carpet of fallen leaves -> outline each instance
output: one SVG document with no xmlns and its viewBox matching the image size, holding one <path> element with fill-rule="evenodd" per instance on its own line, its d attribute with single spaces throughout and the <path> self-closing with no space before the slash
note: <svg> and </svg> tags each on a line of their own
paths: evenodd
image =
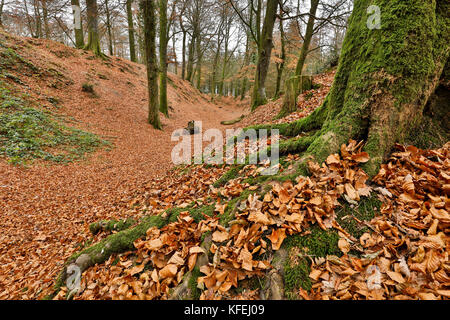
<svg viewBox="0 0 450 320">
<path fill-rule="evenodd" d="M 394 299 L 405 300 L 414 299 L 433 300 L 450 297 L 450 265 L 449 261 L 450 203 L 448 196 L 450 192 L 450 142 L 440 149 L 426 151 L 411 147 L 396 146 L 400 151 L 393 153 L 388 163 L 383 165 L 379 173 L 373 180 L 380 185 L 383 199 L 381 214 L 369 222 L 373 233 L 365 233 L 356 242 L 342 236 L 339 245 L 345 256 L 340 258 L 332 257 L 313 260 L 313 266 L 310 276 L 315 282 L 311 293 L 301 292 L 306 299 Z M 346 255 L 352 246 L 365 254 L 360 259 Z"/>
<path fill-rule="evenodd" d="M 297 111 L 294 112 L 278 120 L 273 119 L 280 113 L 283 97 L 282 97 L 274 101 L 270 101 L 266 104 L 258 107 L 255 111 L 246 115 L 244 119 L 235 125 L 235 127 L 245 127 L 258 124 L 281 123 L 287 123 L 304 118 L 322 104 L 326 96 L 330 90 L 335 76 L 336 70 L 334 70 L 326 73 L 317 75 L 313 77 L 313 82 L 320 85 L 320 88 L 306 91 L 299 95 L 297 99 Z M 249 104 L 249 100 L 248 102 L 247 107 Z"/>
<path fill-rule="evenodd" d="M 307 235 L 312 224 L 317 224 L 324 230 L 335 228 L 340 235 L 339 246 L 344 256 L 311 257 L 312 269 L 310 276 L 314 283 L 310 293 L 300 288 L 299 295 L 305 299 L 436 299 L 449 297 L 448 235 L 450 223 L 448 194 L 450 185 L 450 142 L 440 149 L 426 151 L 411 147 L 396 146 L 400 149 L 382 168 L 374 180 L 379 186 L 375 188 L 366 185 L 368 177 L 358 165 L 369 160 L 368 154 L 361 151 L 362 143 L 351 142 L 347 145 L 342 145 L 340 154 L 331 154 L 322 165 L 312 162 L 308 163 L 312 175 L 308 177 L 299 176 L 296 181 L 273 185 L 261 200 L 258 195 L 250 194 L 247 200 L 239 204 L 233 220 L 226 229 L 217 222 L 228 203 L 216 202 L 216 215 L 196 223 L 187 211 L 180 214 L 178 220 L 159 230 L 153 227 L 148 230 L 146 238 L 135 241 L 136 251 L 122 254 L 84 272 L 81 293 L 75 299 L 165 299 L 170 297 L 170 290 L 180 284 L 185 274 L 193 270 L 199 254 L 205 254 L 205 249 L 201 246 L 201 237 L 206 232 L 212 232 L 212 244 L 209 250 L 212 258 L 201 266 L 197 285 L 202 291 L 200 299 L 258 299 L 257 291 L 245 291 L 237 296 L 230 293 L 230 288 L 238 288 L 240 280 L 256 276 L 263 276 L 271 267 L 272 252 L 279 250 L 287 235 L 298 234 Z M 367 224 L 373 232 L 364 234 L 356 240 L 337 223 L 335 209 L 339 204 L 338 199 L 343 198 L 348 202 L 354 203 L 375 191 L 383 201 L 380 214 Z M 215 192 L 236 196 L 249 186 L 240 185 L 240 181 L 232 180 Z M 68 291 L 64 287 L 55 299 L 63 298 Z M 360 257 L 349 254 L 351 248 L 360 251 Z M 250 168 L 247 173 L 255 175 L 255 168 Z"/>
<path fill-rule="evenodd" d="M 88 245 L 91 238 L 88 228 L 89 223 L 104 219 L 122 219 L 135 216 L 140 204 L 134 203 L 136 191 L 143 190 L 152 193 L 152 182 L 159 178 L 169 187 L 177 181 L 186 188 L 192 183 L 207 181 L 197 178 L 197 182 L 177 179 L 175 173 L 163 174 L 173 166 L 171 159 L 171 151 L 175 142 L 171 141 L 171 134 L 174 130 L 185 127 L 189 120 L 203 120 L 203 130 L 211 128 L 227 128 L 219 124 L 221 120 L 240 116 L 241 109 L 228 105 L 217 105 L 209 103 L 209 98 L 173 74 L 169 74 L 168 96 L 170 108 L 170 118 L 160 116 L 165 130 L 154 130 L 147 122 L 147 95 L 145 67 L 120 58 L 97 59 L 88 51 L 73 49 L 53 41 L 13 36 L 2 32 L 0 36 L 3 45 L 13 48 L 22 58 L 31 63 L 39 70 L 36 74 L 20 69 L 7 71 L 20 79 L 22 84 L 11 82 L 18 92 L 26 94 L 37 106 L 55 113 L 70 121 L 70 125 L 99 135 L 113 144 L 112 150 L 104 148 L 88 156 L 86 160 L 64 165 L 37 161 L 25 167 L 11 165 L 4 159 L 0 160 L 0 283 L 0 299 L 35 299 L 44 297 L 53 285 L 54 280 L 68 256 Z M 179 195 L 169 195 L 173 190 L 164 188 L 159 195 L 149 195 L 148 211 L 164 209 L 167 203 L 181 204 L 174 199 L 185 194 L 177 188 Z M 91 83 L 96 93 L 94 98 L 81 90 L 83 83 Z M 49 97 L 58 102 L 58 109 L 49 102 Z M 97 241 L 104 235 L 98 235 L 93 241 Z M 58 77 L 48 77 L 48 72 Z M 214 171 L 209 170 L 209 175 L 214 175 Z"/>
</svg>

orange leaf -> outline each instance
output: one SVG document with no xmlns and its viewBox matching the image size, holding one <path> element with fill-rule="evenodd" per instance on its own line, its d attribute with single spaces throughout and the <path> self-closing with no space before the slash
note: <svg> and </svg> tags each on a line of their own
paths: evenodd
<svg viewBox="0 0 450 320">
<path fill-rule="evenodd" d="M 286 237 L 285 230 L 284 228 L 281 228 L 277 229 L 273 229 L 271 235 L 267 237 L 272 243 L 272 249 L 275 250 L 279 250 L 283 242 Z"/>
</svg>

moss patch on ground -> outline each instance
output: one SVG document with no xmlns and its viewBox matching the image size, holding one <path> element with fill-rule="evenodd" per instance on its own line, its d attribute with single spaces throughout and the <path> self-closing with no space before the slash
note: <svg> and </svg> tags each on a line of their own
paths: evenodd
<svg viewBox="0 0 450 320">
<path fill-rule="evenodd" d="M 35 106 L 35 102 L 31 101 L 30 97 L 21 93 L 22 89 L 10 83 L 11 80 L 21 85 L 21 81 L 9 72 L 31 76 L 40 76 L 48 71 L 40 69 L 20 55 L 13 45 L 6 45 L 0 41 L 0 156 L 6 157 L 11 164 L 26 164 L 35 159 L 47 160 L 55 162 L 64 163 L 84 158 L 85 154 L 94 151 L 98 148 L 109 143 L 96 135 L 66 125 L 64 119 L 60 116 L 45 110 L 39 106 Z"/>
<path fill-rule="evenodd" d="M 358 222 L 356 219 L 360 220 L 362 222 L 369 221 L 374 218 L 376 214 L 380 212 L 381 202 L 375 195 L 369 197 L 365 197 L 361 199 L 357 206 L 349 205 L 348 203 L 341 201 L 342 206 L 336 210 L 337 221 L 340 225 L 343 228 L 354 237 L 358 239 L 361 235 L 365 233 L 370 231 L 368 227 L 363 223 Z"/>
<path fill-rule="evenodd" d="M 312 285 L 309 277 L 310 269 L 310 258 L 323 257 L 330 255 L 341 255 L 338 245 L 339 237 L 335 230 L 323 230 L 317 226 L 311 226 L 309 235 L 295 235 L 287 237 L 283 244 L 284 248 L 288 251 L 289 257 L 286 261 L 284 267 L 284 272 L 285 292 L 287 297 L 291 298 L 295 298 L 295 293 L 300 287 L 306 290 L 310 290 Z"/>
</svg>

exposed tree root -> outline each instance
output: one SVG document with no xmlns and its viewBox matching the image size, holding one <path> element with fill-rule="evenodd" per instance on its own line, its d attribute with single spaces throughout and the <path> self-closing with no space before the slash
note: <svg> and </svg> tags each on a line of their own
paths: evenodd
<svg viewBox="0 0 450 320">
<path fill-rule="evenodd" d="M 267 280 L 266 285 L 264 289 L 261 294 L 263 300 L 282 300 L 285 298 L 284 291 L 284 267 L 285 263 L 288 258 L 288 254 L 284 247 L 275 252 L 273 259 L 273 268 L 268 271 L 267 276 Z"/>
<path fill-rule="evenodd" d="M 233 120 L 223 121 L 219 122 L 223 125 L 231 125 L 239 122 L 246 116 L 242 115 L 238 118 Z"/>
<path fill-rule="evenodd" d="M 93 223 L 89 225 L 89 228 L 90 232 L 94 235 L 100 232 L 122 231 L 127 229 L 131 227 L 131 226 L 137 222 L 133 219 L 128 218 L 130 219 L 120 220 L 121 221 L 113 220 L 104 220 Z"/>
<path fill-rule="evenodd" d="M 139 224 L 136 227 L 119 232 L 110 236 L 98 243 L 80 252 L 69 258 L 65 265 L 56 282 L 55 291 L 57 292 L 61 286 L 64 286 L 68 276 L 67 270 L 70 266 L 78 268 L 81 273 L 94 265 L 106 261 L 112 254 L 119 253 L 134 249 L 134 241 L 144 236 L 149 228 L 153 226 L 161 227 L 166 222 L 159 216 L 152 216 L 145 219 Z"/>
<path fill-rule="evenodd" d="M 306 132 L 312 131 L 313 130 L 320 129 L 325 120 L 327 114 L 326 105 L 325 105 L 327 100 L 325 100 L 324 104 L 313 111 L 309 116 L 290 123 L 274 124 L 269 124 L 252 126 L 244 129 L 242 135 L 246 133 L 244 132 L 249 129 L 256 129 L 254 130 L 265 129 L 269 130 L 271 129 L 275 129 L 279 130 L 280 135 L 290 137 L 294 137 Z M 267 133 L 270 134 L 270 131 Z"/>
<path fill-rule="evenodd" d="M 209 263 L 208 252 L 210 252 L 210 248 L 212 243 L 212 237 L 210 234 L 205 237 L 201 245 L 205 252 L 198 256 L 194 270 L 188 272 L 184 277 L 183 282 L 174 289 L 172 293 L 168 299 L 170 300 L 193 299 L 193 292 L 195 288 L 191 287 L 197 284 L 198 270 L 203 266 Z"/>
</svg>

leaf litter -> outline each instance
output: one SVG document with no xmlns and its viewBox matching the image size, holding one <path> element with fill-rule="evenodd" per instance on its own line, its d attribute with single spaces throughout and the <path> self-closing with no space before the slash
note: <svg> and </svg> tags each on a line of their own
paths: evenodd
<svg viewBox="0 0 450 320">
<path fill-rule="evenodd" d="M 194 270 L 199 255 L 206 254 L 210 259 L 199 268 L 200 273 L 196 285 L 201 291 L 200 299 L 259 299 L 258 290 L 246 290 L 238 295 L 232 288 L 238 288 L 241 280 L 264 276 L 272 267 L 272 253 L 280 249 L 286 237 L 295 234 L 307 234 L 310 226 L 316 224 L 324 230 L 336 229 L 341 237 L 337 244 L 344 255 L 312 259 L 310 277 L 313 282 L 311 291 L 299 290 L 299 296 L 306 299 L 447 299 L 449 295 L 448 235 L 450 223 L 448 194 L 450 179 L 450 143 L 437 150 L 421 150 L 411 146 L 406 147 L 398 145 L 395 152 L 373 180 L 378 186 L 368 186 L 368 177 L 359 165 L 369 160 L 368 154 L 362 151 L 362 142 L 350 141 L 348 145 L 342 145 L 340 154 L 330 155 L 323 164 L 308 162 L 311 177 L 298 176 L 296 180 L 273 184 L 272 189 L 263 196 L 252 193 L 238 207 L 228 228 L 219 224 L 225 205 L 216 197 L 216 214 L 196 223 L 187 210 L 179 214 L 177 220 L 159 230 L 153 227 L 148 230 L 146 238 L 135 242 L 136 251 L 112 256 L 106 263 L 92 267 L 83 274 L 81 294 L 74 299 L 168 299 L 172 290 L 181 283 L 186 273 Z M 373 232 L 366 232 L 357 240 L 337 223 L 335 210 L 341 199 L 355 203 L 374 192 L 383 202 L 379 215 L 367 223 Z M 238 195 L 251 186 L 241 184 L 242 177 L 230 181 L 214 192 L 230 197 Z M 211 233 L 212 242 L 208 252 L 201 246 L 204 233 Z M 255 174 L 256 168 L 247 165 L 243 170 L 247 174 Z M 63 298 L 67 292 L 64 287 L 56 298 Z"/>
</svg>

